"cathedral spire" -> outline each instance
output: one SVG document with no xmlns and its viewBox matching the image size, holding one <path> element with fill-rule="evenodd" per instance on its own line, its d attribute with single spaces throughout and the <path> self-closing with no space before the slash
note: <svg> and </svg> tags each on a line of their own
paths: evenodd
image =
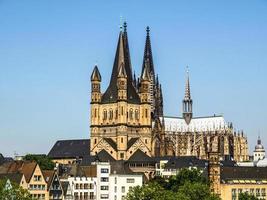
<svg viewBox="0 0 267 200">
<path fill-rule="evenodd" d="M 102 103 L 114 103 L 118 100 L 117 83 L 118 75 L 121 65 L 123 65 L 124 70 L 126 74 L 125 74 L 127 78 L 126 82 L 127 90 L 127 97 L 129 97 L 128 101 L 133 103 L 137 103 L 140 102 L 140 98 L 135 89 L 133 83 L 132 71 L 131 67 L 130 54 L 128 41 L 127 32 L 127 25 L 125 21 L 120 27 L 120 29 L 117 47 L 114 62 L 111 76 L 109 85 L 102 97 Z"/>
<path fill-rule="evenodd" d="M 97 65 L 96 64 L 91 75 L 91 81 L 100 81 L 101 83 L 101 75 L 98 69 Z"/>
<path fill-rule="evenodd" d="M 146 31 L 147 32 L 145 45 L 143 61 L 142 72 L 143 73 L 145 67 L 145 63 L 147 59 L 149 64 L 149 69 L 148 69 L 150 74 L 154 74 L 154 69 L 153 60 L 151 44 L 150 37 L 150 30 L 149 26 L 147 26 Z"/>
<path fill-rule="evenodd" d="M 185 96 L 183 102 L 183 117 L 185 120 L 187 124 L 189 124 L 193 116 L 192 107 L 193 102 L 191 98 L 190 90 L 189 73 L 188 66 L 187 68 L 187 74 L 185 90 Z"/>
<path fill-rule="evenodd" d="M 190 88 L 189 74 L 189 70 L 187 66 L 187 76 L 185 90 L 185 98 L 183 99 L 188 100 L 190 100 L 191 99 Z"/>
</svg>

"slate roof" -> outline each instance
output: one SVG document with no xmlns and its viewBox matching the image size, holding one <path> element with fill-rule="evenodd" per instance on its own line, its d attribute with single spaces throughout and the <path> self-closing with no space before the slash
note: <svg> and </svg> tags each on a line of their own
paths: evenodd
<svg viewBox="0 0 267 200">
<path fill-rule="evenodd" d="M 82 139 L 78 140 L 60 140 L 56 142 L 48 154 L 48 156 L 55 159 L 58 158 L 81 158 L 87 155 L 90 155 L 90 140 L 88 139 Z"/>
<path fill-rule="evenodd" d="M 67 181 L 60 181 L 60 185 L 61 184 L 64 196 L 67 194 L 68 186 L 69 188 L 69 182 Z"/>
<path fill-rule="evenodd" d="M 116 160 L 109 154 L 109 153 L 104 150 L 102 150 L 96 155 L 96 159 L 97 161 L 106 162 L 111 162 Z"/>
<path fill-rule="evenodd" d="M 5 160 L 3 155 L 0 153 L 0 165 L 4 163 L 4 159 Z"/>
<path fill-rule="evenodd" d="M 110 162 L 111 168 L 111 173 L 114 174 L 133 174 L 134 172 L 130 169 L 128 163 L 127 165 L 127 161 L 119 160 L 120 161 Z"/>
<path fill-rule="evenodd" d="M 47 184 L 48 184 L 48 188 L 50 188 L 51 185 L 54 177 L 55 171 L 53 170 L 42 170 L 43 175 Z"/>
<path fill-rule="evenodd" d="M 114 141 L 113 139 L 109 138 L 104 138 L 105 141 L 115 150 L 117 150 L 117 145 Z"/>
<path fill-rule="evenodd" d="M 131 138 L 127 143 L 127 150 L 140 138 L 136 137 L 138 138 Z"/>
<path fill-rule="evenodd" d="M 267 179 L 267 167 L 221 167 L 221 180 L 228 180 L 241 179 L 250 180 L 248 179 L 254 180 L 258 180 Z"/>
<path fill-rule="evenodd" d="M 156 160 L 154 158 L 150 157 L 142 151 L 139 148 L 128 160 L 128 162 L 143 163 L 156 163 Z"/>
<path fill-rule="evenodd" d="M 194 156 L 182 156 L 178 157 L 174 157 L 170 158 L 170 160 L 166 163 L 165 168 L 168 169 L 176 169 L 192 167 L 205 168 L 208 164 L 209 163 L 205 160 L 201 160 L 197 158 Z"/>
<path fill-rule="evenodd" d="M 115 57 L 111 76 L 109 85 L 102 97 L 101 103 L 113 103 L 117 102 L 118 98 L 117 81 L 118 70 L 121 65 L 122 61 L 123 62 L 127 76 L 127 101 L 130 103 L 138 104 L 140 103 L 140 99 L 133 84 L 132 71 L 131 65 L 129 48 L 126 27 L 126 22 L 124 26 L 124 31 L 120 31 L 118 43 Z"/>
<path fill-rule="evenodd" d="M 22 180 L 23 174 L 19 173 L 10 173 L 6 174 L 0 174 L 0 180 L 5 179 L 9 179 L 10 181 L 15 183 L 20 184 L 21 180 Z"/>
</svg>

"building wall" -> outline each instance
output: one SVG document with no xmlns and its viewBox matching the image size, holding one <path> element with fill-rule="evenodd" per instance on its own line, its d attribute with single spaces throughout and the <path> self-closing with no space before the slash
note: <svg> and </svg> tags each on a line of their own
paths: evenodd
<svg viewBox="0 0 267 200">
<path fill-rule="evenodd" d="M 101 162 L 103 163 L 97 163 L 97 182 L 96 180 L 97 188 L 97 193 L 96 195 L 98 200 L 103 199 L 108 199 L 110 198 L 109 191 L 109 186 L 110 178 L 109 180 L 110 169 L 110 165 L 109 163 L 105 163 Z"/>
<path fill-rule="evenodd" d="M 249 194 L 253 194 L 257 197 L 262 199 L 266 199 L 267 183 L 267 182 L 265 183 L 258 184 L 257 185 L 256 180 L 254 184 L 250 183 L 246 184 L 232 184 L 234 183 L 228 184 L 221 184 L 221 196 L 222 200 L 238 200 L 238 194 L 242 192 L 248 192 Z M 260 192 L 257 192 L 258 191 Z"/>
<path fill-rule="evenodd" d="M 74 200 L 84 200 L 95 199 L 96 197 L 96 193 L 97 189 L 96 184 L 96 178 L 94 177 L 69 177 L 68 179 L 71 189 L 72 196 Z M 94 198 L 89 198 L 92 197 Z"/>
<path fill-rule="evenodd" d="M 28 190 L 32 197 L 47 200 L 49 199 L 49 194 L 47 186 L 47 184 L 40 168 L 39 165 L 37 165 L 31 178 L 28 184 L 27 185 Z"/>
<path fill-rule="evenodd" d="M 112 200 L 125 200 L 128 192 L 130 189 L 136 186 L 142 186 L 143 182 L 143 176 L 141 175 L 133 175 L 129 174 L 125 175 L 116 174 L 112 174 L 110 175 L 109 190 L 109 195 L 110 193 L 109 199 Z"/>
</svg>

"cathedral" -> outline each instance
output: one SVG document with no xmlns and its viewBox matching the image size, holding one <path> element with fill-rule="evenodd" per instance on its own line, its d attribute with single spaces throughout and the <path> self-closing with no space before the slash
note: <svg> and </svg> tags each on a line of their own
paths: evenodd
<svg viewBox="0 0 267 200">
<path fill-rule="evenodd" d="M 243 161 L 248 160 L 248 148 L 247 139 L 242 132 L 235 133 L 232 123 L 226 123 L 223 116 L 197 117 L 193 117 L 193 102 L 190 92 L 189 72 L 187 76 L 185 90 L 185 96 L 182 102 L 183 106 L 183 110 L 182 117 L 173 117 L 165 116 L 163 110 L 163 94 L 161 85 L 158 76 L 155 72 L 152 53 L 149 26 L 146 30 L 146 39 L 144 51 L 142 68 L 140 77 L 136 78 L 132 71 L 127 31 L 127 24 L 124 23 L 120 30 L 116 52 L 109 84 L 105 92 L 101 92 L 101 75 L 97 65 L 94 68 L 91 77 L 91 115 L 90 131 L 91 135 L 90 144 L 90 155 L 104 154 L 110 156 L 115 160 L 127 160 L 141 152 L 143 154 L 150 157 L 167 156 L 196 156 L 203 159 L 208 159 L 208 152 L 219 152 L 220 158 L 224 159 L 227 157 L 237 161 Z"/>
</svg>

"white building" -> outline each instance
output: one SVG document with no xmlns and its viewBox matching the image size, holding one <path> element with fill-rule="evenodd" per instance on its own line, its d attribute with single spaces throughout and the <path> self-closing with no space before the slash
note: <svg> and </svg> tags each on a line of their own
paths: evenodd
<svg viewBox="0 0 267 200">
<path fill-rule="evenodd" d="M 265 157 L 265 150 L 262 144 L 261 145 L 261 141 L 260 137 L 258 137 L 257 144 L 255 147 L 255 149 L 253 153 L 253 158 L 254 162 L 261 160 L 263 160 Z"/>
<path fill-rule="evenodd" d="M 110 195 L 110 200 L 125 200 L 128 192 L 130 189 L 136 186 L 142 186 L 143 182 L 143 175 L 141 174 L 110 174 L 110 184 L 109 182 L 110 191 L 109 189 Z"/>
</svg>

